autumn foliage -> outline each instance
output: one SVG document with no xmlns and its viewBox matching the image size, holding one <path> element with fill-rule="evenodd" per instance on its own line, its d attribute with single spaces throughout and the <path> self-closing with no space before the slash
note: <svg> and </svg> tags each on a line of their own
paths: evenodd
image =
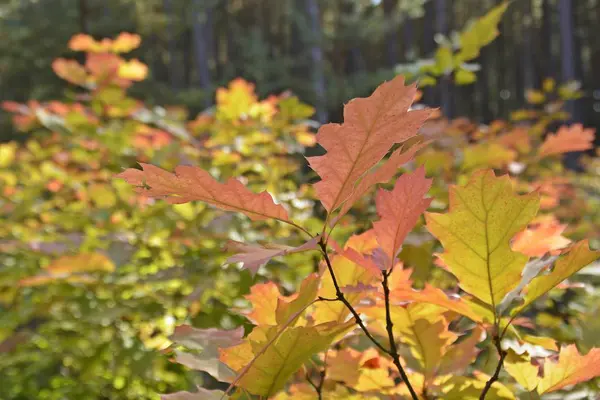
<svg viewBox="0 0 600 400">
<path fill-rule="evenodd" d="M 70 323 L 44 327 L 55 336 L 78 327 L 70 313 L 81 316 L 90 327 L 100 326 L 107 339 L 80 347 L 98 349 L 101 369 L 116 384 L 105 351 L 124 330 L 123 350 L 133 343 L 153 355 L 149 368 L 181 368 L 173 374 L 126 375 L 128 381 L 158 380 L 150 394 L 132 384 L 123 398 L 145 398 L 183 385 L 177 378 L 184 368 L 203 373 L 194 390 L 162 394 L 164 400 L 272 398 L 277 399 L 512 399 L 578 390 L 585 394 L 598 393 L 600 350 L 597 339 L 581 340 L 593 315 L 578 317 L 582 304 L 598 302 L 598 294 L 576 275 L 600 257 L 588 242 L 599 234 L 598 216 L 585 195 L 586 173 L 564 172 L 559 159 L 565 153 L 592 149 L 594 130 L 567 124 L 546 135 L 552 122 L 563 120 L 562 101 L 575 95 L 564 87 L 554 107 L 516 111 L 510 119 L 481 127 L 464 118 L 450 121 L 439 111 L 416 105 L 417 87 L 400 76 L 381 84 L 369 97 L 353 99 L 345 105 L 343 122 L 321 125 L 314 136 L 303 122 L 313 110 L 287 94 L 259 101 L 250 83 L 239 79 L 217 92 L 217 108 L 186 122 L 179 109 L 171 109 L 167 119 L 127 95 L 126 88 L 146 75 L 146 67 L 121 57 L 140 44 L 135 35 L 123 34 L 113 40 L 96 41 L 82 34 L 71 39 L 70 49 L 87 52 L 85 65 L 61 58 L 53 66 L 57 75 L 82 88 L 73 102 L 4 104 L 19 129 L 38 135 L 22 147 L 14 143 L 0 146 L 0 178 L 4 184 L 0 212 L 17 227 L 1 245 L 13 265 L 18 260 L 28 268 L 9 270 L 2 303 L 30 300 L 27 312 L 37 317 L 55 313 Z M 36 331 L 19 336 L 7 329 L 0 350 L 11 354 L 19 343 L 40 341 Z M 293 155 L 314 144 L 321 146 L 321 154 L 306 157 L 313 174 L 310 184 L 301 172 L 302 159 Z M 576 312 L 559 308 L 565 293 L 578 297 Z M 544 93 L 530 95 L 532 106 L 540 106 L 556 86 L 547 84 Z M 465 48 L 454 57 L 475 52 L 485 43 L 469 48 L 466 34 Z M 116 306 L 120 301 L 139 313 L 132 315 Z M 74 143 L 71 149 L 60 145 L 66 136 Z M 215 309 L 217 301 L 225 305 L 222 318 Z M 80 362 L 73 352 L 70 363 Z"/>
<path fill-rule="evenodd" d="M 425 212 L 427 230 L 440 241 L 439 266 L 453 276 L 461 290 L 452 296 L 427 283 L 421 290 L 413 287 L 410 267 L 398 259 L 403 243 L 433 200 L 426 197 L 432 184 L 423 167 L 399 176 L 390 192 L 379 188 L 375 202 L 378 218 L 370 230 L 350 238 L 343 247 L 332 239 L 331 232 L 361 196 L 368 195 L 373 187 L 390 179 L 387 169 L 394 171 L 412 158 L 399 156 L 409 151 L 430 110 L 410 110 L 417 89 L 400 76 L 381 85 L 370 97 L 352 100 L 345 106 L 343 123 L 322 125 L 317 134 L 317 141 L 327 153 L 307 159 L 310 166 L 322 178 L 314 185 L 316 194 L 328 214 L 321 231 L 311 232 L 289 219 L 283 205 L 275 203 L 270 194 L 250 192 L 234 179 L 222 185 L 199 167 L 178 167 L 173 174 L 148 164 L 118 175 L 137 187 L 139 193 L 177 203 L 200 200 L 222 209 L 240 212 L 255 220 L 269 218 L 294 226 L 306 234 L 306 243 L 292 251 L 319 251 L 322 257 L 319 272 L 306 277 L 293 297 L 282 296 L 274 283 L 260 284 L 251 288 L 249 318 L 255 326 L 245 338 L 239 333 L 226 343 L 216 344 L 223 337 L 231 337 L 233 331 L 210 332 L 187 327 L 175 334 L 174 343 L 194 342 L 195 335 L 203 337 L 202 348 L 216 346 L 213 360 L 197 359 L 193 367 L 210 373 L 215 362 L 224 370 L 212 376 L 230 385 L 226 392 L 164 395 L 165 399 L 258 395 L 277 398 L 351 396 L 358 398 L 369 393 L 412 398 L 515 398 L 514 381 L 524 390 L 544 394 L 600 376 L 600 370 L 593 366 L 600 348 L 581 355 L 574 345 L 561 347 L 557 358 L 516 351 L 506 343 L 520 314 L 537 299 L 600 256 L 600 252 L 590 250 L 586 240 L 570 245 L 562 240 L 547 241 L 549 235 L 528 235 L 526 245 L 516 246 L 510 240 L 518 234 L 523 235 L 540 210 L 540 190 L 519 194 L 509 175 L 497 176 L 491 169 L 474 171 L 466 184 L 450 187 L 448 212 Z M 539 149 L 538 157 L 590 148 L 593 132 L 574 125 L 548 137 Z M 229 249 L 240 252 L 229 261 L 240 261 L 247 268 L 287 253 L 274 244 L 259 246 L 239 243 Z M 482 347 L 496 366 L 488 373 L 476 361 Z M 306 378 L 287 386 L 301 368 Z M 504 140 L 503 152 L 508 154 L 515 141 Z M 186 364 L 184 353 L 179 353 L 175 359 Z M 398 150 L 392 150 L 396 144 L 406 144 Z M 509 374 L 500 379 L 503 369 Z M 363 335 L 368 339 L 357 345 Z"/>
</svg>

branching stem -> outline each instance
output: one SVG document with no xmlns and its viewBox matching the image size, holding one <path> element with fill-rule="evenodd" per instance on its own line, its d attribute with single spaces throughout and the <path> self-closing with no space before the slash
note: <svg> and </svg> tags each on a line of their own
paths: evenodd
<svg viewBox="0 0 600 400">
<path fill-rule="evenodd" d="M 501 344 L 501 337 L 496 335 L 493 339 L 496 348 L 500 358 L 499 359 L 496 369 L 494 373 L 487 382 L 480 396 L 479 400 L 484 400 L 487 394 L 494 382 L 495 382 L 499 379 L 499 375 L 502 369 L 505 357 L 507 356 L 507 352 L 502 349 Z"/>
<path fill-rule="evenodd" d="M 319 244 L 322 252 L 336 292 L 336 299 L 319 298 L 323 301 L 330 301 L 334 300 L 341 301 L 352 314 L 357 324 L 365 334 L 370 341 L 376 345 L 379 349 L 392 358 L 395 365 L 398 369 L 401 376 L 411 394 L 412 400 L 418 400 L 419 398 L 410 383 L 407 375 L 400 362 L 399 356 L 392 329 L 393 325 L 391 321 L 389 302 L 389 288 L 387 282 L 387 276 L 384 272 L 384 287 L 386 307 L 386 326 L 390 342 L 391 350 L 385 347 L 375 339 L 364 324 L 358 313 L 345 297 L 339 286 L 330 260 L 327 251 L 327 244 L 322 238 Z"/>
</svg>

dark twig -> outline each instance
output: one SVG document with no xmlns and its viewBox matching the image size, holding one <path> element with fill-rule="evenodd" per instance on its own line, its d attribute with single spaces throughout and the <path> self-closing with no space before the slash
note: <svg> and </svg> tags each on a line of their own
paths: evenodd
<svg viewBox="0 0 600 400">
<path fill-rule="evenodd" d="M 394 364 L 397 368 L 411 395 L 414 400 L 418 400 L 419 398 L 412 386 L 404 369 L 401 364 L 397 346 L 395 340 L 393 330 L 393 323 L 391 318 L 390 303 L 390 292 L 388 282 L 388 277 L 389 275 L 387 271 L 383 271 L 383 278 L 382 285 L 384 293 L 386 320 L 386 327 L 391 351 L 389 353 L 393 360 Z"/>
<path fill-rule="evenodd" d="M 315 383 L 311 378 L 309 374 L 307 373 L 306 375 L 306 379 L 311 386 L 313 387 L 317 394 L 319 400 L 322 400 L 322 379 L 321 382 L 319 384 L 315 384 Z"/>
<path fill-rule="evenodd" d="M 499 336 L 495 336 L 493 340 L 496 348 L 500 357 L 498 364 L 494 373 L 487 382 L 481 394 L 479 399 L 484 400 L 493 383 L 497 381 L 499 377 L 500 372 L 503 366 L 504 360 L 508 353 L 502 349 L 501 344 L 501 339 Z"/>
<path fill-rule="evenodd" d="M 358 313 L 348 301 L 345 297 L 343 293 L 340 288 L 334 273 L 332 265 L 327 253 L 326 245 L 322 239 L 319 243 L 328 269 L 334 285 L 336 292 L 336 300 L 341 301 L 352 314 L 356 322 L 363 331 L 368 338 L 380 349 L 387 354 L 391 354 L 389 350 L 379 343 L 372 335 L 368 330 L 361 319 Z M 328 301 L 332 301 L 329 299 L 322 299 Z"/>
<path fill-rule="evenodd" d="M 395 341 L 391 331 L 392 327 L 391 320 L 389 316 L 389 288 L 387 284 L 387 277 L 384 273 L 384 291 L 387 290 L 386 299 L 386 311 L 388 334 L 390 341 L 391 350 L 385 347 L 375 339 L 365 326 L 358 313 L 348 301 L 341 290 L 338 283 L 330 260 L 327 251 L 326 243 L 322 238 L 319 243 L 336 292 L 336 300 L 341 301 L 352 314 L 356 322 L 368 338 L 382 351 L 392 357 L 394 363 L 398 369 L 403 380 L 406 384 L 414 400 L 419 400 L 418 396 L 413 389 L 405 372 L 400 362 Z M 319 298 L 320 300 L 329 301 L 334 299 Z"/>
</svg>

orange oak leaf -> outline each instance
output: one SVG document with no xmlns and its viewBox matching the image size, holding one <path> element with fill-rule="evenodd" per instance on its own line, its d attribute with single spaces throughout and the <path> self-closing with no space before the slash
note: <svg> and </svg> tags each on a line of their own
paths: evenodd
<svg viewBox="0 0 600 400">
<path fill-rule="evenodd" d="M 129 183 L 135 186 L 138 193 L 155 198 L 164 198 L 172 204 L 180 204 L 192 201 L 203 201 L 224 210 L 243 213 L 253 220 L 263 220 L 271 218 L 290 223 L 287 212 L 282 205 L 275 204 L 269 193 L 263 192 L 257 194 L 250 191 L 238 180 L 231 178 L 224 184 L 218 182 L 206 171 L 197 167 L 183 165 L 176 167 L 174 174 L 150 164 L 140 163 L 143 170 L 130 168 L 116 176 L 124 179 Z"/>
<path fill-rule="evenodd" d="M 431 141 L 425 141 L 411 146 L 408 150 L 404 151 L 403 147 L 397 150 L 379 167 L 371 171 L 361 179 L 348 199 L 343 204 L 336 218 L 339 219 L 349 211 L 352 206 L 374 186 L 377 184 L 387 182 L 392 179 L 400 167 L 412 160 L 415 154 Z"/>
<path fill-rule="evenodd" d="M 255 274 L 259 268 L 275 257 L 282 256 L 293 253 L 301 252 L 309 250 L 316 249 L 321 236 L 317 236 L 300 246 L 295 247 L 280 245 L 268 245 L 266 246 L 252 245 L 231 240 L 226 243 L 226 251 L 235 251 L 237 254 L 228 258 L 225 263 L 242 262 L 244 268 L 248 269 Z"/>
<path fill-rule="evenodd" d="M 523 127 L 517 127 L 509 132 L 497 138 L 497 142 L 503 145 L 508 148 L 519 151 L 525 153 L 529 152 L 531 148 L 530 140 L 527 128 Z"/>
<path fill-rule="evenodd" d="M 321 126 L 317 134 L 317 142 L 328 152 L 324 155 L 307 158 L 310 166 L 321 177 L 321 181 L 314 184 L 317 194 L 327 211 L 332 212 L 340 207 L 351 195 L 359 179 L 380 161 L 395 143 L 401 143 L 416 135 L 419 128 L 430 114 L 429 110 L 408 111 L 416 91 L 416 85 L 405 86 L 403 76 L 397 76 L 396 78 L 379 86 L 370 97 L 352 99 L 344 108 L 344 124 L 331 123 Z"/>
<path fill-rule="evenodd" d="M 316 298 L 320 279 L 318 274 L 314 273 L 307 276 L 302 282 L 298 291 L 290 296 L 282 296 L 277 285 L 272 282 L 254 285 L 250 290 L 250 293 L 244 297 L 252 303 L 252 311 L 246 314 L 250 320 L 260 326 L 272 326 L 280 324 L 283 325 L 287 323 L 290 317 L 305 308 Z"/>
<path fill-rule="evenodd" d="M 463 301 L 462 298 L 452 299 L 440 289 L 426 283 L 422 290 L 417 290 L 405 285 L 394 289 L 390 294 L 390 300 L 395 303 L 408 302 L 415 302 L 420 303 L 433 304 L 467 317 L 476 322 L 483 323 L 483 316 L 478 313 L 475 309 L 471 307 L 469 303 Z"/>
<path fill-rule="evenodd" d="M 548 252 L 554 251 L 565 247 L 572 242 L 561 234 L 566 229 L 567 225 L 561 224 L 553 217 L 543 219 L 538 222 L 531 225 L 523 231 L 519 232 L 513 239 L 512 245 L 512 249 L 520 252 L 532 257 L 541 257 Z"/>
<path fill-rule="evenodd" d="M 538 151 L 538 156 L 543 157 L 551 155 L 577 151 L 587 150 L 593 147 L 595 133 L 595 129 L 590 128 L 586 129 L 580 124 L 575 124 L 571 126 L 563 126 L 554 134 L 550 134 L 542 144 Z"/>
<path fill-rule="evenodd" d="M 83 85 L 87 82 L 88 75 L 84 67 L 75 60 L 68 60 L 63 58 L 59 58 L 53 61 L 52 66 L 53 71 L 61 78 L 71 83 L 78 85 Z"/>
<path fill-rule="evenodd" d="M 276 313 L 278 299 L 281 295 L 278 287 L 274 282 L 268 281 L 270 282 L 261 283 L 253 285 L 250 289 L 250 293 L 244 296 L 252 305 L 252 311 L 245 315 L 256 325 L 276 325 Z"/>
<path fill-rule="evenodd" d="M 542 394 L 559 390 L 567 386 L 587 381 L 595 377 L 600 376 L 600 348 L 594 348 L 585 355 L 581 355 L 577 349 L 576 345 L 569 345 L 560 349 L 558 362 L 546 362 L 544 365 L 544 376 L 537 387 L 538 393 Z"/>
<path fill-rule="evenodd" d="M 430 198 L 424 198 L 431 186 L 432 179 L 425 179 L 425 170 L 422 166 L 412 173 L 407 173 L 398 178 L 392 191 L 379 190 L 376 199 L 376 206 L 380 219 L 373 224 L 377 239 L 387 258 L 387 266 L 391 267 L 406 237 L 417 222 L 422 213 L 427 209 L 431 202 Z"/>
</svg>

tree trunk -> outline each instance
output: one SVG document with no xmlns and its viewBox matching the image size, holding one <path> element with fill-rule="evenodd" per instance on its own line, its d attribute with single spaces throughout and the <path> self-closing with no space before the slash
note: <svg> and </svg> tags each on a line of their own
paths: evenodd
<svg viewBox="0 0 600 400">
<path fill-rule="evenodd" d="M 180 64 L 177 55 L 177 44 L 176 23 L 177 15 L 173 7 L 172 0 L 163 0 L 164 13 L 167 19 L 167 44 L 169 57 L 168 74 L 169 83 L 174 91 L 181 89 L 181 79 L 182 75 L 179 66 Z"/>
<path fill-rule="evenodd" d="M 386 51 L 387 65 L 390 68 L 395 66 L 398 62 L 398 37 L 397 26 L 395 26 L 395 21 L 393 17 L 397 6 L 397 0 L 383 0 L 382 5 L 384 13 L 385 31 L 385 35 L 384 39 Z"/>
<path fill-rule="evenodd" d="M 448 33 L 448 18 L 452 5 L 446 7 L 450 4 L 443 0 L 435 0 L 435 21 L 436 33 L 447 35 Z M 451 107 L 451 95 L 450 76 L 442 76 L 439 82 L 440 104 L 443 114 L 452 119 L 453 114 Z"/>
<path fill-rule="evenodd" d="M 211 87 L 211 83 L 209 63 L 209 50 L 210 46 L 209 42 L 208 31 L 210 24 L 209 18 L 213 17 L 210 10 L 202 5 L 202 0 L 194 0 L 193 5 L 194 9 L 193 14 L 194 17 L 192 22 L 193 38 L 195 52 L 197 73 L 200 87 L 205 90 L 206 94 L 204 103 L 206 107 L 210 106 L 211 102 L 208 94 Z"/>
<path fill-rule="evenodd" d="M 88 20 L 89 20 L 88 16 L 88 12 L 89 12 L 87 0 L 79 0 L 79 25 L 80 33 L 88 33 L 89 31 Z"/>
<path fill-rule="evenodd" d="M 309 18 L 311 31 L 313 32 L 310 48 L 310 56 L 312 63 L 312 76 L 313 88 L 316 100 L 316 114 L 319 122 L 323 123 L 327 122 L 326 96 L 326 89 L 324 71 L 324 62 L 323 51 L 321 46 L 322 42 L 320 15 L 319 6 L 316 0 L 305 0 L 306 13 Z"/>
<path fill-rule="evenodd" d="M 571 0 L 559 0 L 558 4 L 559 16 L 560 37 L 561 51 L 561 74 L 563 82 L 571 81 L 577 79 L 576 75 L 574 58 L 576 54 L 574 47 L 575 47 L 573 31 L 573 9 Z M 567 167 L 573 169 L 580 169 L 578 160 L 582 152 L 571 152 L 565 156 L 564 161 Z M 569 101 L 566 105 L 566 109 L 571 115 L 571 121 L 580 121 L 579 108 L 575 106 L 575 101 Z"/>
</svg>

